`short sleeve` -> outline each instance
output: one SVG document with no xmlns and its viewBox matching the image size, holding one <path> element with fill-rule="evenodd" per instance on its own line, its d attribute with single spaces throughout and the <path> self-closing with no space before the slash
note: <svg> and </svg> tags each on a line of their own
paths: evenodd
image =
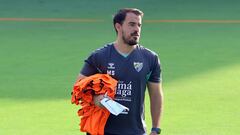
<svg viewBox="0 0 240 135">
<path fill-rule="evenodd" d="M 155 55 L 153 64 L 151 66 L 151 73 L 149 78 L 148 81 L 153 82 L 154 82 L 158 83 L 162 81 L 161 68 L 160 60 L 157 55 Z"/>
<path fill-rule="evenodd" d="M 98 67 L 97 62 L 97 57 L 95 52 L 94 52 L 84 61 L 84 65 L 83 68 L 82 68 L 80 73 L 85 76 L 89 76 L 94 74 L 99 73 L 99 69 L 96 67 Z"/>
</svg>

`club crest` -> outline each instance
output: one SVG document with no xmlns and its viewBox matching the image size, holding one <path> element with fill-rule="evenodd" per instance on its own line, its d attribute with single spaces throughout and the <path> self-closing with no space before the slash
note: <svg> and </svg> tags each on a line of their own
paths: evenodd
<svg viewBox="0 0 240 135">
<path fill-rule="evenodd" d="M 141 62 L 134 62 L 133 64 L 136 71 L 139 72 L 141 71 L 143 67 L 143 63 Z"/>
</svg>

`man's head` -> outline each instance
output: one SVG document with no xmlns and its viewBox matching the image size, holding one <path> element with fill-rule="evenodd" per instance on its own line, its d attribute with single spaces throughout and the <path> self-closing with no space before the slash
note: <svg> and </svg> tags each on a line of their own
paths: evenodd
<svg viewBox="0 0 240 135">
<path fill-rule="evenodd" d="M 125 9 L 120 9 L 115 15 L 113 19 L 113 21 L 114 27 L 118 36 L 122 39 L 125 44 L 132 46 L 138 44 L 140 38 L 141 28 L 142 22 L 143 12 L 138 9 L 132 8 L 123 8 Z"/>
</svg>

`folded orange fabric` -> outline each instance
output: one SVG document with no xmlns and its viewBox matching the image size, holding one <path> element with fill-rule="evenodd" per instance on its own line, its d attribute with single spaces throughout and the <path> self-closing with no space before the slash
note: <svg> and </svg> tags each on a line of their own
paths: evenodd
<svg viewBox="0 0 240 135">
<path fill-rule="evenodd" d="M 95 105 L 93 101 L 93 96 L 96 95 L 108 93 L 106 94 L 113 99 L 114 99 L 116 86 L 117 86 L 117 81 L 107 74 L 96 74 L 91 76 L 90 76 L 76 82 L 74 85 L 72 93 L 72 98 L 71 100 L 73 104 L 80 105 L 81 109 L 78 110 L 78 114 L 81 118 L 80 126 L 80 130 L 83 132 L 87 132 L 91 134 L 92 135 L 104 135 L 104 128 L 110 113 L 106 108 L 101 108 Z"/>
</svg>

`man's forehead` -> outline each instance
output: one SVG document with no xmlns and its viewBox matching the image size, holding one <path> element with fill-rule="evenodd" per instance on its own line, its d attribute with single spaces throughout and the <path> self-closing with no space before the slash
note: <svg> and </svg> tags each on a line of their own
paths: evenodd
<svg viewBox="0 0 240 135">
<path fill-rule="evenodd" d="M 136 22 L 141 23 L 142 19 L 143 18 L 139 15 L 137 15 L 133 13 L 127 13 L 126 16 L 125 21 L 128 22 Z"/>
</svg>

